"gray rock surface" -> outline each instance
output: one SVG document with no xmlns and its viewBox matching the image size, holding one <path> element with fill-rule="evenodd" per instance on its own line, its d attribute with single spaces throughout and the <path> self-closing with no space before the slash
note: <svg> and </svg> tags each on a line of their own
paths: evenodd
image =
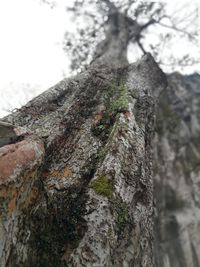
<svg viewBox="0 0 200 267">
<path fill-rule="evenodd" d="M 168 76 L 169 84 L 168 88 L 161 94 L 159 106 L 157 112 L 157 116 L 156 135 L 154 141 L 154 169 L 155 195 L 158 211 L 155 228 L 156 241 L 155 245 L 156 263 L 157 267 L 200 267 L 200 75 L 196 74 L 183 76 L 178 73 L 175 73 Z"/>
</svg>

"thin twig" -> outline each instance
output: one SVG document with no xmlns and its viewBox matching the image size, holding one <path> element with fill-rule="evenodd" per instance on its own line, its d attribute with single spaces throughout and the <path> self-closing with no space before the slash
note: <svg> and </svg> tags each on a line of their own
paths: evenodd
<svg viewBox="0 0 200 267">
<path fill-rule="evenodd" d="M 178 32 L 185 33 L 183 34 L 187 35 L 191 38 L 193 38 L 193 35 L 192 35 L 186 31 L 182 29 L 177 28 L 176 26 L 172 25 L 171 26 L 161 22 L 158 22 L 156 23 L 166 28 L 172 29 Z"/>
</svg>

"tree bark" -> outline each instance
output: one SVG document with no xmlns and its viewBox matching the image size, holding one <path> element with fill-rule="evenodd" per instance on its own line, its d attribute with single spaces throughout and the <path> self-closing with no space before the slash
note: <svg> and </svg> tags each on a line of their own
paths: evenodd
<svg viewBox="0 0 200 267">
<path fill-rule="evenodd" d="M 168 77 L 169 87 L 165 76 L 151 56 L 147 54 L 134 64 L 129 65 L 126 58 L 128 44 L 131 39 L 137 42 L 143 29 L 156 21 L 151 21 L 142 26 L 119 12 L 108 0 L 104 0 L 110 10 L 104 40 L 97 47 L 93 62 L 87 70 L 74 77 L 62 81 L 28 103 L 24 107 L 0 121 L 0 267 L 7 267 L 123 267 L 200 267 L 199 249 L 200 209 L 199 185 L 200 169 L 199 138 L 200 130 L 199 95 L 198 88 L 200 81 L 199 75 L 185 76 L 174 74 Z M 155 208 L 153 197 L 153 191 L 157 205 L 157 214 L 154 227 Z"/>
<path fill-rule="evenodd" d="M 3 119 L 12 124 L 18 137 L 17 142 L 0 148 L 1 187 L 0 192 L 1 200 L 0 233 L 1 237 L 0 250 L 0 263 L 1 267 L 26 266 L 48 266 L 52 267 L 59 266 L 144 266 L 153 266 L 153 214 L 152 155 L 151 150 L 155 115 L 154 110 L 157 95 L 166 85 L 165 76 L 159 68 L 151 56 L 147 54 L 137 63 L 120 67 L 107 64 L 103 65 L 96 62 L 86 71 L 74 77 L 62 81 L 33 100 L 16 112 Z"/>
<path fill-rule="evenodd" d="M 85 266 L 90 267 L 94 266 L 105 267 L 137 266 L 150 267 L 154 265 L 153 248 L 153 216 L 154 212 L 153 199 L 152 160 L 152 140 L 154 131 L 155 107 L 157 97 L 167 84 L 165 76 L 150 55 L 146 54 L 141 60 L 134 64 L 128 66 L 126 57 L 127 47 L 130 37 L 130 21 L 122 14 L 116 11 L 109 17 L 106 38 L 97 48 L 96 56 L 88 70 L 70 79 L 66 79 L 31 101 L 19 110 L 3 119 L 11 125 L 1 127 L 12 129 L 15 139 L 7 140 L 0 149 L 0 181 L 1 185 L 0 194 L 1 198 L 0 235 L 0 263 L 2 267 Z M 135 37 L 137 34 L 136 27 L 134 31 Z"/>
</svg>

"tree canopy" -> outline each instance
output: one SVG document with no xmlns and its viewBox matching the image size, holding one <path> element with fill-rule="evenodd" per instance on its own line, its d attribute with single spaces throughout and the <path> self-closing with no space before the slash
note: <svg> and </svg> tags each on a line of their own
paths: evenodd
<svg viewBox="0 0 200 267">
<path fill-rule="evenodd" d="M 129 28 L 128 46 L 132 45 L 131 53 L 136 57 L 150 51 L 158 63 L 167 66 L 185 66 L 199 64 L 199 59 L 196 55 L 192 55 L 191 50 L 198 47 L 199 36 L 198 33 L 199 28 L 198 21 L 198 7 L 194 5 L 190 8 L 185 4 L 175 10 L 169 12 L 168 7 L 166 2 L 162 1 L 155 2 L 149 1 L 125 0 L 127 1 L 115 0 L 111 1 L 109 0 L 97 1 L 85 0 L 75 0 L 72 5 L 67 7 L 67 11 L 72 13 L 73 19 L 77 26 L 75 32 L 66 32 L 65 36 L 64 47 L 65 51 L 71 56 L 71 65 L 72 69 L 80 69 L 80 66 L 86 65 L 92 61 L 93 57 L 96 57 L 96 47 L 99 42 L 105 39 L 106 32 L 108 29 L 108 25 L 112 17 L 117 32 L 118 25 L 117 24 L 117 14 L 123 15 Z M 187 51 L 175 55 L 171 53 L 171 48 L 177 45 L 178 42 L 181 50 L 183 46 L 188 46 Z"/>
</svg>

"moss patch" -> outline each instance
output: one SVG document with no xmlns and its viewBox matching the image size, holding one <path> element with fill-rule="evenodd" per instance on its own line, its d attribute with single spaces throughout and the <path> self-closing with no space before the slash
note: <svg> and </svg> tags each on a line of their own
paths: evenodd
<svg viewBox="0 0 200 267">
<path fill-rule="evenodd" d="M 128 111 L 128 107 L 127 90 L 123 82 L 121 82 L 117 85 L 115 85 L 106 92 L 105 101 L 105 105 L 106 109 L 103 114 L 101 118 L 98 122 L 97 124 L 93 125 L 92 129 L 91 129 L 94 135 L 99 137 L 102 141 L 106 141 L 110 134 L 112 130 L 112 126 L 116 123 L 117 115 L 120 113 L 124 113 Z"/>
<path fill-rule="evenodd" d="M 113 214 L 114 214 L 116 227 L 115 230 L 118 237 L 118 239 L 123 239 L 126 234 L 127 236 L 127 232 L 131 231 L 130 228 L 132 227 L 131 224 L 131 220 L 128 212 L 128 208 L 127 204 L 123 201 L 119 195 L 114 198 L 112 198 L 111 203 L 111 210 Z"/>
<path fill-rule="evenodd" d="M 113 192 L 113 186 L 108 180 L 106 176 L 101 176 L 96 179 L 96 180 L 92 182 L 91 187 L 95 192 L 96 194 L 104 196 L 109 198 L 110 197 L 112 196 Z"/>
<path fill-rule="evenodd" d="M 119 86 L 116 89 L 116 98 L 111 104 L 110 109 L 110 113 L 114 114 L 118 112 L 126 112 L 128 108 L 128 107 L 127 90 L 123 82 L 120 82 Z"/>
<path fill-rule="evenodd" d="M 117 215 L 117 225 L 119 230 L 119 234 L 122 233 L 123 230 L 127 224 L 129 217 L 128 213 L 128 209 L 126 203 L 122 202 L 116 207 Z"/>
</svg>

